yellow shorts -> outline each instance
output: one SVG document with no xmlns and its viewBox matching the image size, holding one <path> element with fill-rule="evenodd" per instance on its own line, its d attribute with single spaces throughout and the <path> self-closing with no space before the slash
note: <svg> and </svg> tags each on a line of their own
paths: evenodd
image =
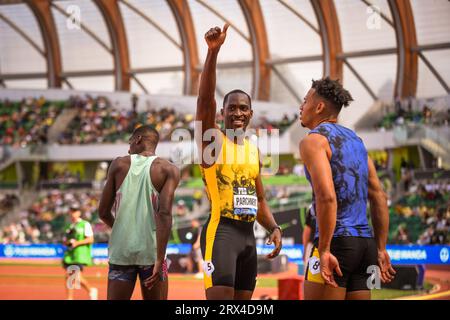
<svg viewBox="0 0 450 320">
<path fill-rule="evenodd" d="M 315 246 L 314 249 L 308 261 L 305 280 L 317 283 L 324 284 L 324 280 L 321 275 L 320 270 L 320 259 L 318 250 Z"/>
</svg>

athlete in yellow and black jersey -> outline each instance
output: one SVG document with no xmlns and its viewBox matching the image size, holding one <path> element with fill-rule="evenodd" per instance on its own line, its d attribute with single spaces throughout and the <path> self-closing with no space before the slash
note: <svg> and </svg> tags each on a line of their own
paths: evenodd
<svg viewBox="0 0 450 320">
<path fill-rule="evenodd" d="M 204 279 L 207 299 L 251 299 L 256 282 L 257 266 L 256 246 L 253 228 L 255 220 L 270 232 L 269 243 L 275 243 L 275 248 L 267 257 L 276 258 L 281 248 L 281 232 L 270 211 L 264 196 L 264 191 L 260 175 L 260 164 L 258 148 L 245 139 L 225 136 L 215 124 L 216 104 L 214 96 L 216 80 L 216 63 L 219 50 L 225 39 L 229 24 L 225 24 L 223 31 L 218 27 L 210 29 L 205 35 L 208 51 L 201 78 L 197 106 L 196 120 L 202 122 L 202 136 L 210 129 L 217 130 L 213 142 L 204 140 L 200 143 L 202 160 L 201 170 L 203 179 L 211 205 L 211 215 L 202 230 L 201 245 L 204 262 Z M 225 95 L 221 112 L 224 118 L 224 126 L 227 133 L 239 131 L 244 132 L 253 114 L 250 97 L 244 91 L 234 90 Z M 209 152 L 212 143 L 216 152 Z"/>
<path fill-rule="evenodd" d="M 256 278 L 256 265 L 257 261 L 255 240 L 253 232 L 253 223 L 257 218 L 258 204 L 255 182 L 259 174 L 258 149 L 244 138 L 242 145 L 233 143 L 228 138 L 223 137 L 222 147 L 218 158 L 212 166 L 207 168 L 201 168 L 202 175 L 211 205 L 211 214 L 203 230 L 201 238 L 201 245 L 206 267 L 204 279 L 206 289 L 217 285 L 232 287 L 238 290 L 254 291 Z M 244 161 L 238 161 L 238 156 L 245 156 Z"/>
</svg>

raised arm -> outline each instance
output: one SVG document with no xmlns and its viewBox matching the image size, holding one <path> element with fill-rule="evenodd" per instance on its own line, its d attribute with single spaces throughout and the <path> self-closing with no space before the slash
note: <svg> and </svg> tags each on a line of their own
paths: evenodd
<svg viewBox="0 0 450 320">
<path fill-rule="evenodd" d="M 368 158 L 369 179 L 368 194 L 370 205 L 370 209 L 375 238 L 378 252 L 378 261 L 381 272 L 381 280 L 384 282 L 389 282 L 393 279 L 395 272 L 391 265 L 390 259 L 386 249 L 386 245 L 388 236 L 389 222 L 389 213 L 387 203 L 387 197 L 381 186 L 380 182 L 377 175 L 375 167 L 369 156 Z"/>
<path fill-rule="evenodd" d="M 205 40 L 208 46 L 208 50 L 200 81 L 199 93 L 197 103 L 196 120 L 202 122 L 202 135 L 207 130 L 215 127 L 216 105 L 215 97 L 216 81 L 216 70 L 217 58 L 221 45 L 225 42 L 226 34 L 229 24 L 225 24 L 222 31 L 219 27 L 211 28 L 205 35 Z"/>
</svg>

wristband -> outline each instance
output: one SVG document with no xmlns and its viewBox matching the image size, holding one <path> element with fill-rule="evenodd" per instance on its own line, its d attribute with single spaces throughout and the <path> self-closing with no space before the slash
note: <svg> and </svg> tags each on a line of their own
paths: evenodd
<svg viewBox="0 0 450 320">
<path fill-rule="evenodd" d="M 279 229 L 281 235 L 282 233 L 282 228 L 278 225 L 276 226 L 270 230 L 270 234 L 271 234 L 277 229 Z"/>
</svg>

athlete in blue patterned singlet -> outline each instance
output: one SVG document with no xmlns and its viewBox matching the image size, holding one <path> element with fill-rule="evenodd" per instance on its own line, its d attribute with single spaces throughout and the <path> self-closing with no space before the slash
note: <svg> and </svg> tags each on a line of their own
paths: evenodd
<svg viewBox="0 0 450 320">
<path fill-rule="evenodd" d="M 389 220 L 386 196 L 381 188 L 374 166 L 368 155 L 362 140 L 351 130 L 337 124 L 337 119 L 342 106 L 346 106 L 353 100 L 349 92 L 336 81 L 326 78 L 314 81 L 300 109 L 301 125 L 312 130 L 300 144 L 300 155 L 305 164 L 306 174 L 313 189 L 313 206 L 317 221 L 314 247 L 308 261 L 305 282 L 305 299 L 370 299 L 370 280 L 371 274 L 367 273 L 370 266 L 379 266 L 381 282 L 390 282 L 395 274 L 386 250 L 386 244 Z M 374 232 L 369 225 L 367 217 L 367 203 L 369 199 Z"/>
</svg>

